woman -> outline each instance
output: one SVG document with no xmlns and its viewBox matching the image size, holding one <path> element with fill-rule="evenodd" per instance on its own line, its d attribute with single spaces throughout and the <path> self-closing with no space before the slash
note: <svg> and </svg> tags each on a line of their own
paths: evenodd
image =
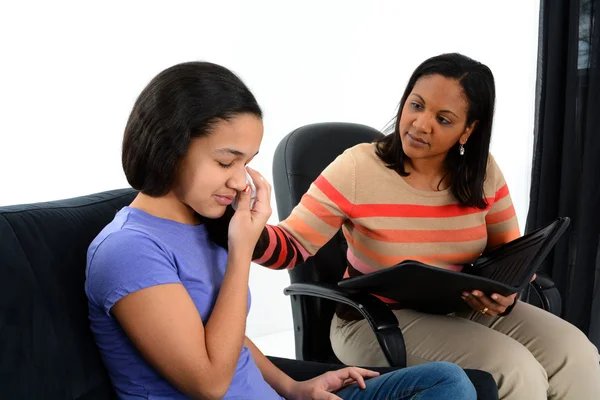
<svg viewBox="0 0 600 400">
<path fill-rule="evenodd" d="M 462 369 L 451 363 L 437 363 L 419 368 L 406 369 L 380 376 L 374 372 L 358 368 L 344 368 L 304 382 L 294 381 L 271 363 L 244 334 L 247 313 L 249 309 L 248 277 L 252 252 L 270 214 L 270 186 L 257 171 L 247 168 L 256 185 L 257 202 L 251 211 L 249 189 L 245 180 L 246 166 L 258 152 L 263 133 L 262 113 L 252 93 L 233 73 L 223 67 L 208 63 L 195 62 L 177 65 L 162 72 L 148 84 L 136 101 L 125 130 L 122 158 L 124 170 L 129 183 L 140 192 L 131 205 L 118 212 L 113 221 L 100 233 L 89 247 L 85 287 L 88 298 L 91 328 L 117 393 L 121 399 L 218 399 L 312 399 L 425 398 L 475 399 L 475 390 Z M 240 196 L 238 210 L 229 221 L 219 220 L 238 192 Z M 228 223 L 227 251 L 210 238 Z"/>
<path fill-rule="evenodd" d="M 288 218 L 277 227 L 267 226 L 255 251 L 255 261 L 272 269 L 290 268 L 315 254 L 341 227 L 348 242 L 346 277 L 370 273 L 411 258 L 443 268 L 459 270 L 458 264 L 471 262 L 483 252 L 508 242 L 520 236 L 515 213 L 503 175 L 489 152 L 495 97 L 494 78 L 488 67 L 459 54 L 445 54 L 426 60 L 413 73 L 402 97 L 392 133 L 375 143 L 358 145 L 341 154 L 317 179 Z M 517 301 L 516 296 L 504 297 L 475 290 L 462 296 L 474 311 L 455 315 L 430 315 L 411 310 L 387 300 L 398 320 L 405 338 L 409 366 L 439 360 L 454 362 L 465 368 L 477 368 L 491 372 L 499 385 L 500 397 L 506 399 L 582 399 L 600 398 L 600 374 L 597 350 L 577 328 L 540 309 Z M 347 306 L 339 305 L 332 321 L 330 335 L 335 354 L 345 364 L 387 365 L 368 322 Z"/>
</svg>

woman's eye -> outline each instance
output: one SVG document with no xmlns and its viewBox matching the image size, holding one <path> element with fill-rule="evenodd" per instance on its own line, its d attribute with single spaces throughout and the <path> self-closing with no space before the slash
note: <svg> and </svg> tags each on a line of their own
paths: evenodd
<svg viewBox="0 0 600 400">
<path fill-rule="evenodd" d="M 411 102 L 412 109 L 413 108 L 419 110 L 422 108 L 420 104 L 415 102 Z"/>
<path fill-rule="evenodd" d="M 233 163 L 226 164 L 219 162 L 218 161 L 219 166 L 223 168 L 227 168 L 231 167 Z"/>
<path fill-rule="evenodd" d="M 451 121 L 444 117 L 438 117 L 438 121 L 442 124 L 451 124 Z"/>
</svg>

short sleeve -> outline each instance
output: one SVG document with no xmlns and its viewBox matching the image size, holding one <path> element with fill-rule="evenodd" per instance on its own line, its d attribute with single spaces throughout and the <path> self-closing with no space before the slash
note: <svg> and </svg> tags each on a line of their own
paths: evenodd
<svg viewBox="0 0 600 400">
<path fill-rule="evenodd" d="M 124 229 L 110 234 L 94 248 L 90 247 L 88 255 L 89 259 L 86 283 L 86 292 L 90 301 L 103 309 L 106 314 L 110 316 L 110 311 L 114 304 L 124 297 L 134 292 L 150 287 L 163 284 L 181 283 L 176 266 L 174 261 L 158 242 L 144 233 L 131 230 Z"/>
</svg>

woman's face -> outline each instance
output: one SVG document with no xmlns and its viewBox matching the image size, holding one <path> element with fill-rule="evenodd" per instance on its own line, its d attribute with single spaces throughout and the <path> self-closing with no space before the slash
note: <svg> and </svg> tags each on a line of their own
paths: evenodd
<svg viewBox="0 0 600 400">
<path fill-rule="evenodd" d="M 449 150 L 459 141 L 464 145 L 476 124 L 466 127 L 468 104 L 462 89 L 457 80 L 439 75 L 423 76 L 417 81 L 412 91 L 408 97 L 401 112 L 399 131 L 404 152 L 411 160 L 422 159 L 437 159 L 444 160 Z"/>
<path fill-rule="evenodd" d="M 192 139 L 188 152 L 182 162 L 177 185 L 174 192 L 179 200 L 201 215 L 210 218 L 217 218 L 221 217 L 238 192 L 244 189 L 246 185 L 245 167 L 254 157 L 258 153 L 263 134 L 263 124 L 261 119 L 252 114 L 240 114 L 228 120 L 221 120 L 214 124 L 212 131 L 209 135 L 199 138 Z"/>
</svg>

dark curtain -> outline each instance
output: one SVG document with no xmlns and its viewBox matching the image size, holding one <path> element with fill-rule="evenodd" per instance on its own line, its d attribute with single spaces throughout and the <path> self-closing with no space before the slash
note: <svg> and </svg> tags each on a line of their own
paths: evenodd
<svg viewBox="0 0 600 400">
<path fill-rule="evenodd" d="M 539 228 L 559 216 L 571 217 L 571 225 L 541 269 L 554 280 L 561 294 L 563 303 L 563 318 L 580 328 L 596 345 L 600 344 L 600 64 L 600 0 L 541 0 L 536 105 L 536 125 L 529 212 L 525 232 Z"/>
</svg>

